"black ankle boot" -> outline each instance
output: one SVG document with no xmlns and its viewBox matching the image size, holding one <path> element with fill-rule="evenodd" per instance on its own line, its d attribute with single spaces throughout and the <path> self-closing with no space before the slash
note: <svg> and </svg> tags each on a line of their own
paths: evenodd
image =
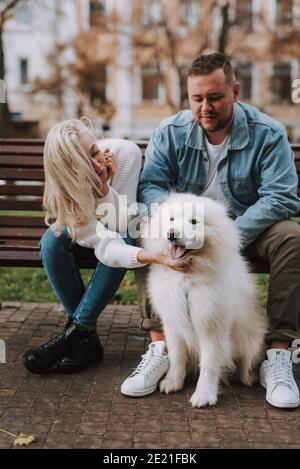
<svg viewBox="0 0 300 469">
<path fill-rule="evenodd" d="M 82 350 L 89 345 L 91 341 L 95 343 L 96 330 L 90 331 L 70 321 L 69 320 L 62 332 L 54 336 L 46 343 L 28 351 L 23 356 L 23 363 L 28 370 L 34 373 L 47 373 L 56 370 L 61 360 L 65 357 L 76 352 L 78 350 Z M 98 346 L 102 348 L 99 339 Z"/>
<path fill-rule="evenodd" d="M 75 350 L 62 358 L 58 364 L 56 371 L 60 373 L 75 373 L 83 370 L 87 368 L 93 364 L 102 361 L 103 359 L 104 352 L 98 336 L 95 329 L 93 331 L 79 342 Z"/>
</svg>

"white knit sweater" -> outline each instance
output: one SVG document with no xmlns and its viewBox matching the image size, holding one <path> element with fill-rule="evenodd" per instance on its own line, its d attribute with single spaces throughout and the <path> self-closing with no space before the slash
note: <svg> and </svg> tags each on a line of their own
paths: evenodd
<svg viewBox="0 0 300 469">
<path fill-rule="evenodd" d="M 136 202 L 136 194 L 140 170 L 141 170 L 141 152 L 138 146 L 134 143 L 126 140 L 116 139 L 105 139 L 97 142 L 98 147 L 103 151 L 108 148 L 115 154 L 117 161 L 117 170 L 111 181 L 108 194 L 102 199 L 96 210 L 96 217 L 90 220 L 86 226 L 77 230 L 76 242 L 84 247 L 93 248 L 99 261 L 108 266 L 113 267 L 135 268 L 145 266 L 137 260 L 137 255 L 141 248 L 133 246 L 127 245 L 120 234 L 125 232 L 131 217 L 128 211 L 128 207 Z M 127 205 L 124 204 L 120 198 L 122 195 L 127 196 Z M 112 206 L 115 208 L 115 214 L 113 213 Z"/>
</svg>

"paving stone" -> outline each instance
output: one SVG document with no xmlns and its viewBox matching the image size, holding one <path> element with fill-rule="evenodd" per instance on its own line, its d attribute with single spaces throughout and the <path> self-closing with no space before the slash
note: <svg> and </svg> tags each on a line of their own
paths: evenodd
<svg viewBox="0 0 300 469">
<path fill-rule="evenodd" d="M 78 449 L 97 449 L 102 448 L 103 438 L 103 437 L 96 435 L 84 435 L 80 434 L 76 436 L 75 440 L 74 447 Z"/>
<path fill-rule="evenodd" d="M 162 438 L 162 446 L 165 448 L 189 448 L 190 446 L 190 436 L 189 432 L 164 432 Z"/>
<path fill-rule="evenodd" d="M 134 442 L 153 443 L 158 443 L 160 444 L 162 439 L 162 435 L 160 431 L 156 432 L 151 432 L 145 431 L 143 432 L 135 431 L 134 436 Z M 159 430 L 161 429 L 156 429 Z"/>
</svg>

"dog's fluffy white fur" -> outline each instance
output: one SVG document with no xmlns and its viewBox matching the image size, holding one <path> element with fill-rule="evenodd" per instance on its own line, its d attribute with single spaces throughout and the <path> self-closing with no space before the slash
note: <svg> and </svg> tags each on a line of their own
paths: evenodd
<svg viewBox="0 0 300 469">
<path fill-rule="evenodd" d="M 151 264 L 148 280 L 148 293 L 154 309 L 162 320 L 167 343 L 170 365 L 167 374 L 160 384 L 160 391 L 168 393 L 182 389 L 187 370 L 191 368 L 198 371 L 200 366 L 200 374 L 195 391 L 190 400 L 192 406 L 197 407 L 216 404 L 220 379 L 226 381 L 227 373 L 237 371 L 242 383 L 251 385 L 255 375 L 253 371 L 262 357 L 264 339 L 267 327 L 266 317 L 262 314 L 257 297 L 256 285 L 252 275 L 248 271 L 246 264 L 239 251 L 240 241 L 237 229 L 227 214 L 224 206 L 210 199 L 189 194 L 173 194 L 144 222 L 142 230 L 143 244 L 147 250 L 154 254 L 163 252 L 175 263 L 184 259 L 191 259 L 191 267 L 187 273 L 182 273 L 161 265 Z M 191 219 L 191 210 L 181 210 L 190 204 L 194 207 L 199 203 L 204 205 L 204 244 L 199 248 L 195 242 L 200 240 L 203 232 L 203 223 L 200 217 Z M 170 241 L 165 230 L 171 228 L 177 238 Z M 170 227 L 167 222 L 171 214 Z"/>
</svg>

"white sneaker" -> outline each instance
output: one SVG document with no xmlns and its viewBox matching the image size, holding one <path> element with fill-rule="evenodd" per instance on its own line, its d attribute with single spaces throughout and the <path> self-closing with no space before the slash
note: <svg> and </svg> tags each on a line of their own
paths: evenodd
<svg viewBox="0 0 300 469">
<path fill-rule="evenodd" d="M 260 368 L 260 384 L 267 389 L 266 398 L 267 402 L 276 407 L 283 408 L 294 408 L 299 406 L 299 390 L 293 376 L 291 354 L 289 351 L 282 349 L 271 349 L 267 351 L 268 360 L 263 362 Z"/>
<path fill-rule="evenodd" d="M 151 343 L 147 352 L 142 356 L 142 360 L 135 370 L 123 383 L 121 387 L 121 393 L 128 396 L 139 397 L 153 393 L 157 388 L 160 379 L 164 376 L 168 369 L 169 365 L 169 359 L 167 354 L 165 351 L 165 341 L 157 341 Z"/>
</svg>

